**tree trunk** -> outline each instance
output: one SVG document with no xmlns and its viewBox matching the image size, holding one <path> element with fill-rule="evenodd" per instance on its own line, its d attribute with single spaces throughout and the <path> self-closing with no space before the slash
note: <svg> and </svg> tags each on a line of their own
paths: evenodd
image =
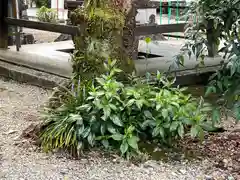
<svg viewBox="0 0 240 180">
<path fill-rule="evenodd" d="M 217 53 L 218 48 L 216 36 L 215 38 L 214 33 L 215 35 L 214 30 L 214 21 L 212 20 L 208 20 L 207 29 L 207 34 L 208 48 L 207 46 L 208 52 L 208 56 L 210 57 L 214 57 Z"/>
<path fill-rule="evenodd" d="M 124 73 L 122 74 L 127 74 L 131 73 L 135 70 L 134 59 L 137 59 L 138 49 L 138 40 L 135 36 L 136 21 L 135 17 L 137 13 L 136 9 L 133 4 L 135 0 L 124 0 L 106 1 L 100 0 L 96 1 L 90 0 L 86 0 L 84 6 L 80 9 L 76 9 L 70 16 L 71 24 L 76 25 L 80 25 L 81 30 L 80 35 L 74 38 L 75 49 L 79 52 L 76 54 L 74 59 L 78 61 L 73 61 L 73 72 L 79 76 L 83 77 L 87 74 L 91 75 L 85 78 L 90 78 L 92 74 L 101 74 L 104 70 L 103 65 L 106 60 L 110 58 L 112 60 L 117 60 L 118 67 L 122 69 Z M 105 10 L 108 15 L 107 19 L 98 13 Z M 86 66 L 92 66 L 90 67 L 83 71 L 84 66 L 86 68 Z M 94 13 L 94 19 L 91 14 L 92 10 Z M 109 10 L 110 5 L 113 11 Z M 94 47 L 91 43 L 95 43 Z M 77 57 L 82 57 L 81 60 Z M 107 6 L 106 3 L 110 3 Z"/>
<path fill-rule="evenodd" d="M 126 15 L 125 26 L 123 30 L 123 45 L 127 52 L 126 52 L 129 58 L 132 59 L 136 59 L 138 48 L 137 50 L 136 44 L 138 47 L 138 39 L 135 35 L 136 21 L 137 10 L 134 6 L 134 1 L 132 0 L 128 0 L 127 14 Z"/>
</svg>

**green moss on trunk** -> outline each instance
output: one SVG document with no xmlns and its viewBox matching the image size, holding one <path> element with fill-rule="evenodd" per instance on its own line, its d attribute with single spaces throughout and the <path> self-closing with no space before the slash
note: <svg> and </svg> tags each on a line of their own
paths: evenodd
<svg viewBox="0 0 240 180">
<path fill-rule="evenodd" d="M 136 13 L 133 9 L 127 12 L 123 10 L 122 5 L 119 1 L 97 0 L 86 0 L 83 7 L 80 8 L 71 13 L 70 18 L 72 24 L 80 27 L 79 36 L 74 37 L 75 51 L 72 58 L 73 64 L 73 71 L 74 77 L 78 79 L 80 76 L 82 80 L 90 80 L 97 75 L 104 73 L 104 63 L 109 59 L 113 59 L 117 60 L 118 67 L 122 69 L 126 73 L 131 73 L 136 69 L 133 62 L 134 54 L 134 48 L 133 50 L 134 43 L 134 39 L 135 17 Z"/>
</svg>

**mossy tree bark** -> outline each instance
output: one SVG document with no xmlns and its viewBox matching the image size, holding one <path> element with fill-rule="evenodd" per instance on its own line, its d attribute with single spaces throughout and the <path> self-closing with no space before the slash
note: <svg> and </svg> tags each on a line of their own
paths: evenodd
<svg viewBox="0 0 240 180">
<path fill-rule="evenodd" d="M 122 35 L 123 43 L 123 47 L 126 51 L 125 52 L 128 58 L 132 60 L 136 60 L 137 59 L 138 51 L 138 44 L 139 42 L 138 37 L 135 36 L 136 20 L 137 10 L 134 6 L 136 0 L 126 0 L 127 2 L 127 6 L 125 7 L 126 11 L 125 20 L 125 25 L 123 29 L 123 37 Z M 126 64 L 128 66 L 130 66 L 129 70 L 131 71 L 135 68 L 134 65 L 133 61 L 129 63 L 131 64 L 130 65 Z"/>
<path fill-rule="evenodd" d="M 133 6 L 133 0 L 85 0 L 84 6 L 71 13 L 70 18 L 72 24 L 80 27 L 80 31 L 78 36 L 74 37 L 75 51 L 73 55 L 73 72 L 75 77 L 87 80 L 93 79 L 96 76 L 104 72 L 104 64 L 108 59 L 117 60 L 119 68 L 121 68 L 126 74 L 131 73 L 135 70 L 134 61 L 132 60 L 136 58 L 135 36 L 134 32 L 136 24 L 135 20 L 136 10 Z"/>
</svg>

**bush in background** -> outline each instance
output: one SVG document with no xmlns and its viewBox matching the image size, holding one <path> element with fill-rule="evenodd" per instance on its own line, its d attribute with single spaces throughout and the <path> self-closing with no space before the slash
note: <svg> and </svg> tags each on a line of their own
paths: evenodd
<svg viewBox="0 0 240 180">
<path fill-rule="evenodd" d="M 57 12 L 54 10 L 48 8 L 44 6 L 43 6 L 38 10 L 37 15 L 37 17 L 39 21 L 45 22 L 56 23 L 57 21 Z"/>
<path fill-rule="evenodd" d="M 35 3 L 37 8 L 41 8 L 43 6 L 50 8 L 51 8 L 51 0 L 33 0 L 30 2 L 34 2 Z"/>
<path fill-rule="evenodd" d="M 222 114 L 223 113 L 227 116 L 229 115 L 235 118 L 238 122 L 240 119 L 240 72 L 240 0 L 228 1 L 230 0 L 217 0 L 215 1 L 205 0 L 193 1 L 190 5 L 186 16 L 196 16 L 198 20 L 195 24 L 189 26 L 185 32 L 189 39 L 183 47 L 182 51 L 177 57 L 177 61 L 173 63 L 178 65 L 177 67 L 184 65 L 184 54 L 188 54 L 189 58 L 193 53 L 196 57 L 196 60 L 199 60 L 200 66 L 204 65 L 205 56 L 210 56 L 217 55 L 221 53 L 223 54 L 223 59 L 220 70 L 213 74 L 209 81 L 209 85 L 206 92 L 206 96 L 210 94 L 217 94 L 219 97 L 215 104 L 216 108 L 213 112 L 213 122 L 218 123 L 220 122 Z M 219 48 L 221 40 L 224 47 Z"/>
</svg>

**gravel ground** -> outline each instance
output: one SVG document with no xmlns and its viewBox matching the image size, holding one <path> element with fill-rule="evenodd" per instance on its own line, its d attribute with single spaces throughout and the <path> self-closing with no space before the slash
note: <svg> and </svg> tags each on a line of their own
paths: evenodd
<svg viewBox="0 0 240 180">
<path fill-rule="evenodd" d="M 0 180 L 51 180 L 58 180 L 62 179 L 67 180 L 144 180 L 185 180 L 205 179 L 210 177 L 204 175 L 207 169 L 212 166 L 207 160 L 200 162 L 195 162 L 181 161 L 164 163 L 164 162 L 150 160 L 141 164 L 135 165 L 116 156 L 112 157 L 105 157 L 96 152 L 93 152 L 80 160 L 73 160 L 61 154 L 48 154 L 42 153 L 35 147 L 26 140 L 19 138 L 22 131 L 32 123 L 38 121 L 39 110 L 41 105 L 46 101 L 49 94 L 46 90 L 36 87 L 17 83 L 0 79 L 0 136 Z"/>
</svg>

